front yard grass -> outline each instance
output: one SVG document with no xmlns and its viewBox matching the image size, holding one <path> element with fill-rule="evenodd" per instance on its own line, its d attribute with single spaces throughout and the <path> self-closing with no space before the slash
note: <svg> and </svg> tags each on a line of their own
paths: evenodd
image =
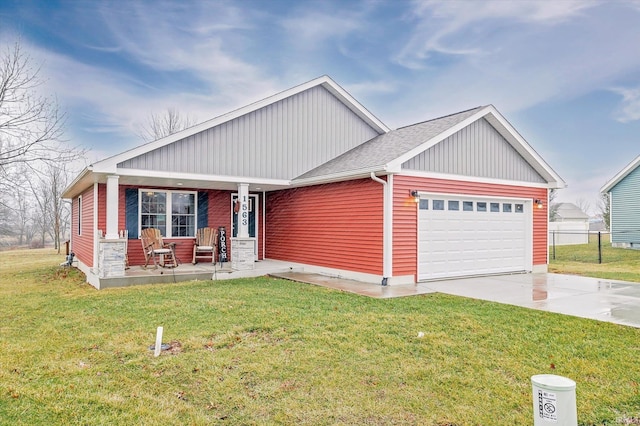
<svg viewBox="0 0 640 426">
<path fill-rule="evenodd" d="M 15 425 L 56 424 L 101 424 L 382 425 L 530 425 L 533 421 L 530 376 L 549 372 L 576 380 L 578 417 L 580 425 L 626 425 L 640 417 L 640 329 L 440 294 L 382 300 L 267 277 L 229 281 L 199 281 L 166 285 L 143 286 L 97 291 L 85 283 L 80 272 L 56 267 L 65 257 L 48 251 L 0 252 L 0 424 Z M 165 343 L 172 343 L 172 349 L 155 358 L 148 347 L 154 343 L 156 326 L 164 326 Z"/>
</svg>

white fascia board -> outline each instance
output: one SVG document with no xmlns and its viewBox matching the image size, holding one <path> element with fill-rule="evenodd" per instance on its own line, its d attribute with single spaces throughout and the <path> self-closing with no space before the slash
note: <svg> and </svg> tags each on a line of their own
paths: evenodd
<svg viewBox="0 0 640 426">
<path fill-rule="evenodd" d="M 485 114 L 488 122 L 496 128 L 501 134 L 526 161 L 543 177 L 556 189 L 566 188 L 567 184 L 544 160 L 529 144 L 519 133 L 493 105 L 489 105 Z"/>
<path fill-rule="evenodd" d="M 300 179 L 295 179 L 291 181 L 292 187 L 315 185 L 360 178 L 365 177 L 369 177 L 372 172 L 377 175 L 384 175 L 389 174 L 384 166 L 376 166 L 374 167 L 370 167 L 325 175 L 310 178 Z"/>
<path fill-rule="evenodd" d="M 160 139 L 145 144 L 98 162 L 94 166 L 102 172 L 108 172 L 119 163 L 157 149 L 206 130 L 217 126 L 270 105 L 314 87 L 321 85 L 335 96 L 357 115 L 380 133 L 387 133 L 390 129 L 379 120 L 329 77 L 325 75 L 248 105 Z"/>
<path fill-rule="evenodd" d="M 92 166 L 89 166 L 80 172 L 76 177 L 64 190 L 61 198 L 66 199 L 70 199 L 74 197 L 82 191 L 89 184 L 85 184 L 83 188 L 80 182 L 88 182 L 91 177 L 92 171 Z"/>
<path fill-rule="evenodd" d="M 432 147 L 443 140 L 461 130 L 477 120 L 487 114 L 486 109 L 489 107 L 485 107 L 466 119 L 444 131 L 436 136 L 428 140 L 392 161 L 387 164 L 387 169 L 401 170 L 402 164 L 425 151 Z"/>
<path fill-rule="evenodd" d="M 228 176 L 220 175 L 198 174 L 170 172 L 139 169 L 119 169 L 117 175 L 122 176 L 137 177 L 154 178 L 166 180 L 183 180 L 210 181 L 230 183 L 239 183 L 285 186 L 290 186 L 290 181 L 282 179 L 270 179 L 241 176 Z"/>
<path fill-rule="evenodd" d="M 325 88 L 361 118 L 380 133 L 386 133 L 391 130 L 354 98 L 345 90 L 329 77 L 325 75 L 317 80 L 324 80 L 322 84 Z"/>
<path fill-rule="evenodd" d="M 607 193 L 630 173 L 637 168 L 640 164 L 640 155 L 630 163 L 626 166 L 610 180 L 600 189 L 600 193 Z"/>
<path fill-rule="evenodd" d="M 566 187 L 566 183 L 539 155 L 495 108 L 493 105 L 488 105 L 463 121 L 441 133 L 389 163 L 386 169 L 393 170 L 401 168 L 403 163 L 420 154 L 481 118 L 486 118 L 489 123 L 495 128 L 532 167 L 546 179 L 548 183 L 545 187 L 558 189 Z"/>
<path fill-rule="evenodd" d="M 397 175 L 415 177 L 439 179 L 488 184 L 493 184 L 513 186 L 533 187 L 536 188 L 550 189 L 550 184 L 546 183 L 521 181 L 506 180 L 493 178 L 489 178 L 469 176 L 431 172 L 414 171 L 406 170 Z"/>
</svg>

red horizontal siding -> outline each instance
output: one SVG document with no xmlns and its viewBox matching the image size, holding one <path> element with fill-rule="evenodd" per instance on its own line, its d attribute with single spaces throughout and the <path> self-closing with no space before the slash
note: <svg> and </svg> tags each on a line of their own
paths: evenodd
<svg viewBox="0 0 640 426">
<path fill-rule="evenodd" d="M 229 238 L 231 234 L 231 191 L 208 190 L 208 226 L 216 229 L 221 226 L 226 227 Z M 165 243 L 176 242 L 176 255 L 180 263 L 188 263 L 192 261 L 193 247 L 196 239 L 182 238 L 176 238 L 172 239 L 164 239 Z M 144 265 L 145 261 L 144 254 L 140 239 L 130 239 L 128 245 L 128 259 L 130 265 Z M 119 229 L 126 229 L 125 194 L 125 190 L 133 186 L 119 186 Z M 259 233 L 259 259 L 263 251 L 260 243 L 262 234 L 262 219 L 260 206 L 258 206 Z M 100 205 L 101 211 L 106 211 L 106 198 Z M 191 191 L 195 191 L 196 189 L 183 188 L 184 190 Z M 227 247 L 230 254 L 230 239 Z"/>
<path fill-rule="evenodd" d="M 410 190 L 416 190 L 426 192 L 483 196 L 493 196 L 543 200 L 543 209 L 533 208 L 533 265 L 543 265 L 547 263 L 547 188 L 542 188 L 482 183 L 464 181 L 404 176 L 394 176 L 394 193 L 393 272 L 393 276 L 412 275 L 417 275 L 417 206 L 410 196 Z"/>
<path fill-rule="evenodd" d="M 94 194 L 93 185 L 82 193 L 81 232 L 78 236 L 78 198 L 73 200 L 73 213 L 74 217 L 72 233 L 72 246 L 75 256 L 84 264 L 89 267 L 93 267 L 94 246 L 93 243 L 95 224 L 94 223 Z"/>
<path fill-rule="evenodd" d="M 103 235 L 107 234 L 106 233 L 106 214 L 107 216 L 106 208 L 102 208 L 98 207 L 97 218 L 98 221 L 97 228 L 103 231 Z M 98 206 L 106 206 L 106 184 L 98 184 Z"/>
<path fill-rule="evenodd" d="M 282 260 L 381 275 L 383 264 L 382 248 L 383 234 L 383 185 L 368 179 L 364 179 L 267 193 L 266 216 L 267 220 L 266 239 L 266 258 Z"/>
</svg>

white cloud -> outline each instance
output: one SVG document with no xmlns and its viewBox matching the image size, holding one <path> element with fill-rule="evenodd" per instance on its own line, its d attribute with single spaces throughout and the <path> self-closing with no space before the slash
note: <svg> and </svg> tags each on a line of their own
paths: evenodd
<svg viewBox="0 0 640 426">
<path fill-rule="evenodd" d="M 200 83 L 208 95 L 215 93 L 216 97 L 231 105 L 239 100 L 248 102 L 274 92 L 276 87 L 271 79 L 264 78 L 260 68 L 255 64 L 241 59 L 247 40 L 243 32 L 253 28 L 251 11 L 238 8 L 232 4 L 207 2 L 184 5 L 173 2 L 158 2 L 151 8 L 141 2 L 123 3 L 120 8 L 105 7 L 102 14 L 112 37 L 132 62 L 150 68 L 150 72 L 174 72 L 183 73 Z"/>
<path fill-rule="evenodd" d="M 360 21 L 347 14 L 330 14 L 314 10 L 309 10 L 290 18 L 283 19 L 280 23 L 287 33 L 292 35 L 291 41 L 300 46 L 310 50 L 316 48 L 328 39 L 343 37 L 360 28 Z"/>
<path fill-rule="evenodd" d="M 640 67 L 640 56 L 631 54 L 632 47 L 640 42 L 640 26 L 636 25 L 639 17 L 638 9 L 623 3 L 612 4 L 599 2 L 571 1 L 562 2 L 528 1 L 509 2 L 501 1 L 477 2 L 454 1 L 440 2 L 416 2 L 412 15 L 405 19 L 414 25 L 410 38 L 394 59 L 416 76 L 411 87 L 404 87 L 402 92 L 408 93 L 403 107 L 398 109 L 412 112 L 393 119 L 406 124 L 430 117 L 493 102 L 503 113 L 521 110 L 550 101 L 565 100 L 614 86 L 615 82 L 637 72 Z"/>
<path fill-rule="evenodd" d="M 486 37 L 483 33 L 497 31 L 501 27 L 528 24 L 550 25 L 560 23 L 578 15 L 581 11 L 597 5 L 598 3 L 578 0 L 556 1 L 542 1 L 530 0 L 508 1 L 499 0 L 487 1 L 455 1 L 437 0 L 425 1 L 414 1 L 412 9 L 406 18 L 409 23 L 415 23 L 415 29 L 408 42 L 395 58 L 398 63 L 412 69 L 421 69 L 427 67 L 429 57 L 434 54 L 461 55 L 479 55 L 486 52 L 486 48 L 479 47 L 475 42 L 477 37 Z"/>
<path fill-rule="evenodd" d="M 614 115 L 617 120 L 623 123 L 638 120 L 640 120 L 640 87 L 630 88 L 623 88 L 621 87 L 612 89 L 613 92 L 622 96 L 622 103 Z"/>
</svg>

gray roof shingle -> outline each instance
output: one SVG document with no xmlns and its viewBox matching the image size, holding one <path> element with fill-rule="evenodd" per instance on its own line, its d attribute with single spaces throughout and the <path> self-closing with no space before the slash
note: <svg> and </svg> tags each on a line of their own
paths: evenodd
<svg viewBox="0 0 640 426">
<path fill-rule="evenodd" d="M 314 178 L 352 171 L 378 167 L 382 168 L 387 164 L 461 122 L 485 107 L 481 106 L 454 114 L 400 128 L 376 137 L 317 167 L 299 176 L 293 180 Z"/>
</svg>

